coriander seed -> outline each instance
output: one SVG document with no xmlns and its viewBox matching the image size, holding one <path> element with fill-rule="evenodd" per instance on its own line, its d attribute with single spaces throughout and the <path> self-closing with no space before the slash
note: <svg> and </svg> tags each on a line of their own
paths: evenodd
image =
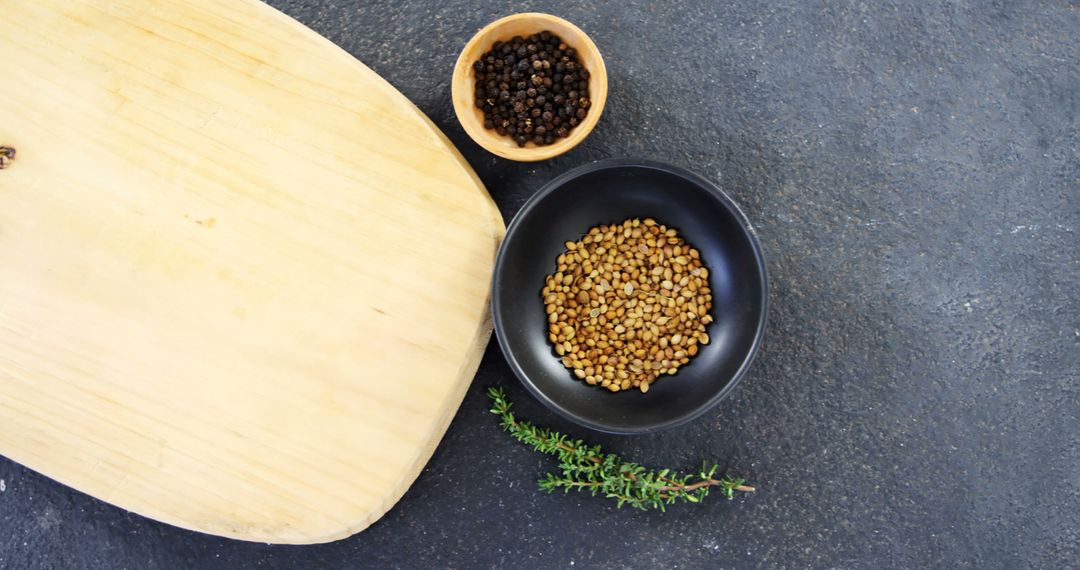
<svg viewBox="0 0 1080 570">
<path fill-rule="evenodd" d="M 566 242 L 565 249 L 557 258 L 555 272 L 546 277 L 542 295 L 549 325 L 549 339 L 564 366 L 577 378 L 614 392 L 636 387 L 644 394 L 661 375 L 673 375 L 708 343 L 707 326 L 711 321 L 712 298 L 707 269 L 703 266 L 700 252 L 684 241 L 674 229 L 648 218 L 626 220 L 619 224 L 595 226 L 579 240 Z"/>
</svg>

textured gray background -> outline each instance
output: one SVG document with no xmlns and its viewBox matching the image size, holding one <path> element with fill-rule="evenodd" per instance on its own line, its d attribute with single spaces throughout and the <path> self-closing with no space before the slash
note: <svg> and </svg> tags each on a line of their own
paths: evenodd
<svg viewBox="0 0 1080 570">
<path fill-rule="evenodd" d="M 463 151 L 509 219 L 534 190 L 558 173 L 600 157 L 647 157 L 690 168 L 722 184 L 754 220 L 769 260 L 773 305 L 767 341 L 749 376 L 719 408 L 689 426 L 655 436 L 623 438 L 572 431 L 648 464 L 690 468 L 709 457 L 748 477 L 761 491 L 729 503 L 718 499 L 661 513 L 620 512 L 604 500 L 574 495 L 540 495 L 534 481 L 553 464 L 500 433 L 481 393 L 487 385 L 506 385 L 526 417 L 569 429 L 523 393 L 493 343 L 448 435 L 415 485 L 385 518 L 358 536 L 320 547 L 286 547 L 241 543 L 182 531 L 125 513 L 0 458 L 0 568 L 336 567 L 537 567 L 640 568 L 942 566 L 1005 568 L 1074 566 L 1080 552 L 1080 9 L 1076 2 L 807 2 L 802 0 L 717 2 L 531 2 L 277 0 L 273 3 L 366 62 L 419 105 Z M 514 164 L 484 153 L 463 134 L 450 109 L 449 74 L 458 50 L 476 29 L 499 16 L 525 9 L 549 11 L 574 21 L 590 33 L 605 55 L 611 82 L 610 100 L 596 131 L 574 152 L 543 164 Z"/>
</svg>

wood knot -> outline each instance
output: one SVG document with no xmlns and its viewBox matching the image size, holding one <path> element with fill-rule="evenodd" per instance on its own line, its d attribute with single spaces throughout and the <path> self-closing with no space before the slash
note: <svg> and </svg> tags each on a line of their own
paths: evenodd
<svg viewBox="0 0 1080 570">
<path fill-rule="evenodd" d="M 5 146 L 0 146 L 0 169 L 5 169 L 16 156 L 16 151 L 14 148 Z"/>
</svg>

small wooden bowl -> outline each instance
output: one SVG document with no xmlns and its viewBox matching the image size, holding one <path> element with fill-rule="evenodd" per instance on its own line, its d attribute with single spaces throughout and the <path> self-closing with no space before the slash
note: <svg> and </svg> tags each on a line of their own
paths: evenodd
<svg viewBox="0 0 1080 570">
<path fill-rule="evenodd" d="M 471 38 L 461 53 L 454 68 L 452 83 L 452 96 L 455 112 L 461 124 L 472 139 L 485 149 L 501 157 L 516 161 L 531 162 L 548 159 L 565 153 L 582 141 L 591 131 L 601 116 L 607 97 L 607 73 L 600 52 L 588 36 L 572 23 L 552 15 L 540 13 L 521 13 L 505 17 L 487 25 Z M 516 36 L 524 37 L 546 30 L 552 32 L 577 51 L 579 59 L 589 72 L 589 95 L 591 104 L 584 120 L 571 130 L 568 137 L 556 139 L 552 145 L 538 146 L 531 142 L 520 148 L 510 137 L 484 128 L 482 111 L 476 107 L 474 94 L 475 74 L 473 64 L 498 41 L 506 41 Z"/>
</svg>

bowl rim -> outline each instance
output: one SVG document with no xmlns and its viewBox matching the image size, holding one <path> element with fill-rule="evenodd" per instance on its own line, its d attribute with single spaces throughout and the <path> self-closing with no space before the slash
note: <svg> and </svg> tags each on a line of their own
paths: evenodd
<svg viewBox="0 0 1080 570">
<path fill-rule="evenodd" d="M 720 403 L 745 376 L 763 343 L 769 312 L 769 296 L 767 266 L 755 229 L 739 205 L 714 183 L 695 173 L 683 168 L 651 160 L 626 158 L 612 158 L 590 162 L 570 170 L 545 183 L 514 215 L 499 246 L 493 273 L 491 303 L 492 319 L 498 343 L 506 361 L 518 379 L 533 396 L 547 407 L 561 416 L 581 426 L 601 432 L 616 435 L 639 435 L 655 433 L 684 425 L 700 417 Z M 502 307 L 497 292 L 501 284 L 506 247 L 514 238 L 522 222 L 542 200 L 569 181 L 595 171 L 631 167 L 656 170 L 684 178 L 717 197 L 735 218 L 740 229 L 750 243 L 758 270 L 758 278 L 762 293 L 762 305 L 751 347 L 736 372 L 722 389 L 691 412 L 662 422 L 635 427 L 616 427 L 575 414 L 557 403 L 538 388 L 529 378 L 512 352 L 504 335 L 505 330 Z"/>
</svg>

